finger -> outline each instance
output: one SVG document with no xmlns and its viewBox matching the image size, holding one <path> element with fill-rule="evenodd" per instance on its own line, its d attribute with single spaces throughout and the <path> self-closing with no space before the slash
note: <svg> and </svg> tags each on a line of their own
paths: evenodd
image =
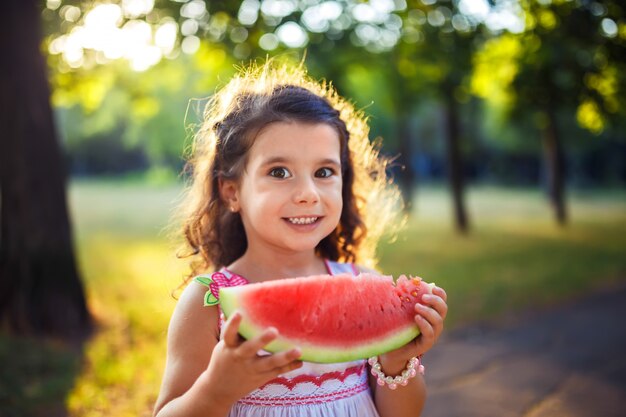
<svg viewBox="0 0 626 417">
<path fill-rule="evenodd" d="M 239 326 L 241 322 L 242 318 L 241 314 L 236 310 L 226 322 L 223 329 L 222 334 L 222 338 L 226 346 L 233 348 L 238 346 L 240 342 L 238 331 Z"/>
<path fill-rule="evenodd" d="M 422 298 L 423 303 L 427 305 L 438 312 L 441 317 L 445 319 L 448 309 L 447 303 L 440 297 L 435 295 L 425 294 Z"/>
<path fill-rule="evenodd" d="M 443 319 L 438 311 L 428 306 L 423 305 L 419 303 L 415 305 L 415 311 L 424 318 L 432 325 L 436 325 L 438 323 L 442 323 Z"/>
<path fill-rule="evenodd" d="M 433 326 L 424 317 L 420 315 L 415 315 L 415 321 L 420 331 L 422 338 L 430 339 L 434 340 L 435 332 Z"/>
<path fill-rule="evenodd" d="M 280 352 L 272 355 L 266 356 L 262 358 L 258 361 L 258 367 L 257 369 L 261 372 L 268 372 L 283 368 L 291 363 L 296 362 L 301 362 L 296 360 L 301 356 L 301 352 L 299 348 L 296 348 Z"/>
<path fill-rule="evenodd" d="M 444 289 L 439 287 L 435 286 L 432 291 L 432 293 L 440 297 L 446 302 L 447 302 L 447 294 Z"/>
<path fill-rule="evenodd" d="M 242 356 L 251 357 L 256 355 L 258 351 L 262 349 L 267 345 L 273 341 L 278 336 L 278 332 L 275 328 L 271 327 L 266 329 L 259 335 L 245 342 L 240 346 L 239 353 Z"/>
</svg>

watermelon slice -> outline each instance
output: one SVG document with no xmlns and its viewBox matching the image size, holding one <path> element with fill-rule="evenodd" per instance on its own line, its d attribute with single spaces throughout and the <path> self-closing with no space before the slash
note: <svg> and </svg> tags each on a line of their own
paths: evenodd
<svg viewBox="0 0 626 417">
<path fill-rule="evenodd" d="M 279 331 L 279 337 L 267 346 L 266 350 L 273 352 L 299 347 L 302 352 L 302 360 L 321 363 L 346 362 L 382 354 L 402 346 L 420 334 L 414 320 L 415 312 L 414 305 L 420 301 L 423 294 L 431 292 L 434 284 L 427 284 L 419 278 L 400 276 L 395 284 L 392 277 L 364 273 L 357 276 L 348 274 L 334 275 L 323 275 L 270 281 L 220 289 L 220 304 L 227 318 L 237 309 L 243 317 L 239 330 L 240 334 L 247 339 L 254 337 L 271 325 Z"/>
</svg>

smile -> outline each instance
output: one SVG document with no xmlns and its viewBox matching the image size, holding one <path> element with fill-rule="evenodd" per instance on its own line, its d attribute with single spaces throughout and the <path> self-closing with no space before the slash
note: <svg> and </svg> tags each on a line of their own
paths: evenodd
<svg viewBox="0 0 626 417">
<path fill-rule="evenodd" d="M 292 218 L 286 218 L 286 220 L 293 224 L 300 225 L 306 225 L 311 224 L 315 222 L 320 218 L 318 217 L 296 217 Z"/>
</svg>

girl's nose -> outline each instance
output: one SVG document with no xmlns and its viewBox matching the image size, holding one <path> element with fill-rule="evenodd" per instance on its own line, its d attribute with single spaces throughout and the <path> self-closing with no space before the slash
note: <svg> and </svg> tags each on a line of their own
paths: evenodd
<svg viewBox="0 0 626 417">
<path fill-rule="evenodd" d="M 298 204 L 317 203 L 319 199 L 319 194 L 317 188 L 314 183 L 312 179 L 303 179 L 300 181 L 298 181 L 294 194 L 294 202 Z"/>
</svg>

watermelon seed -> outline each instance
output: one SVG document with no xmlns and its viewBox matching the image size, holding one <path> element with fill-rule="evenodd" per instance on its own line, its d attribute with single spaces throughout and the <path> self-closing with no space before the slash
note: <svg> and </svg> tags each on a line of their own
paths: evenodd
<svg viewBox="0 0 626 417">
<path fill-rule="evenodd" d="M 414 291 L 411 292 L 411 296 L 412 294 L 415 298 L 416 297 L 418 296 L 418 292 L 414 290 Z"/>
</svg>

